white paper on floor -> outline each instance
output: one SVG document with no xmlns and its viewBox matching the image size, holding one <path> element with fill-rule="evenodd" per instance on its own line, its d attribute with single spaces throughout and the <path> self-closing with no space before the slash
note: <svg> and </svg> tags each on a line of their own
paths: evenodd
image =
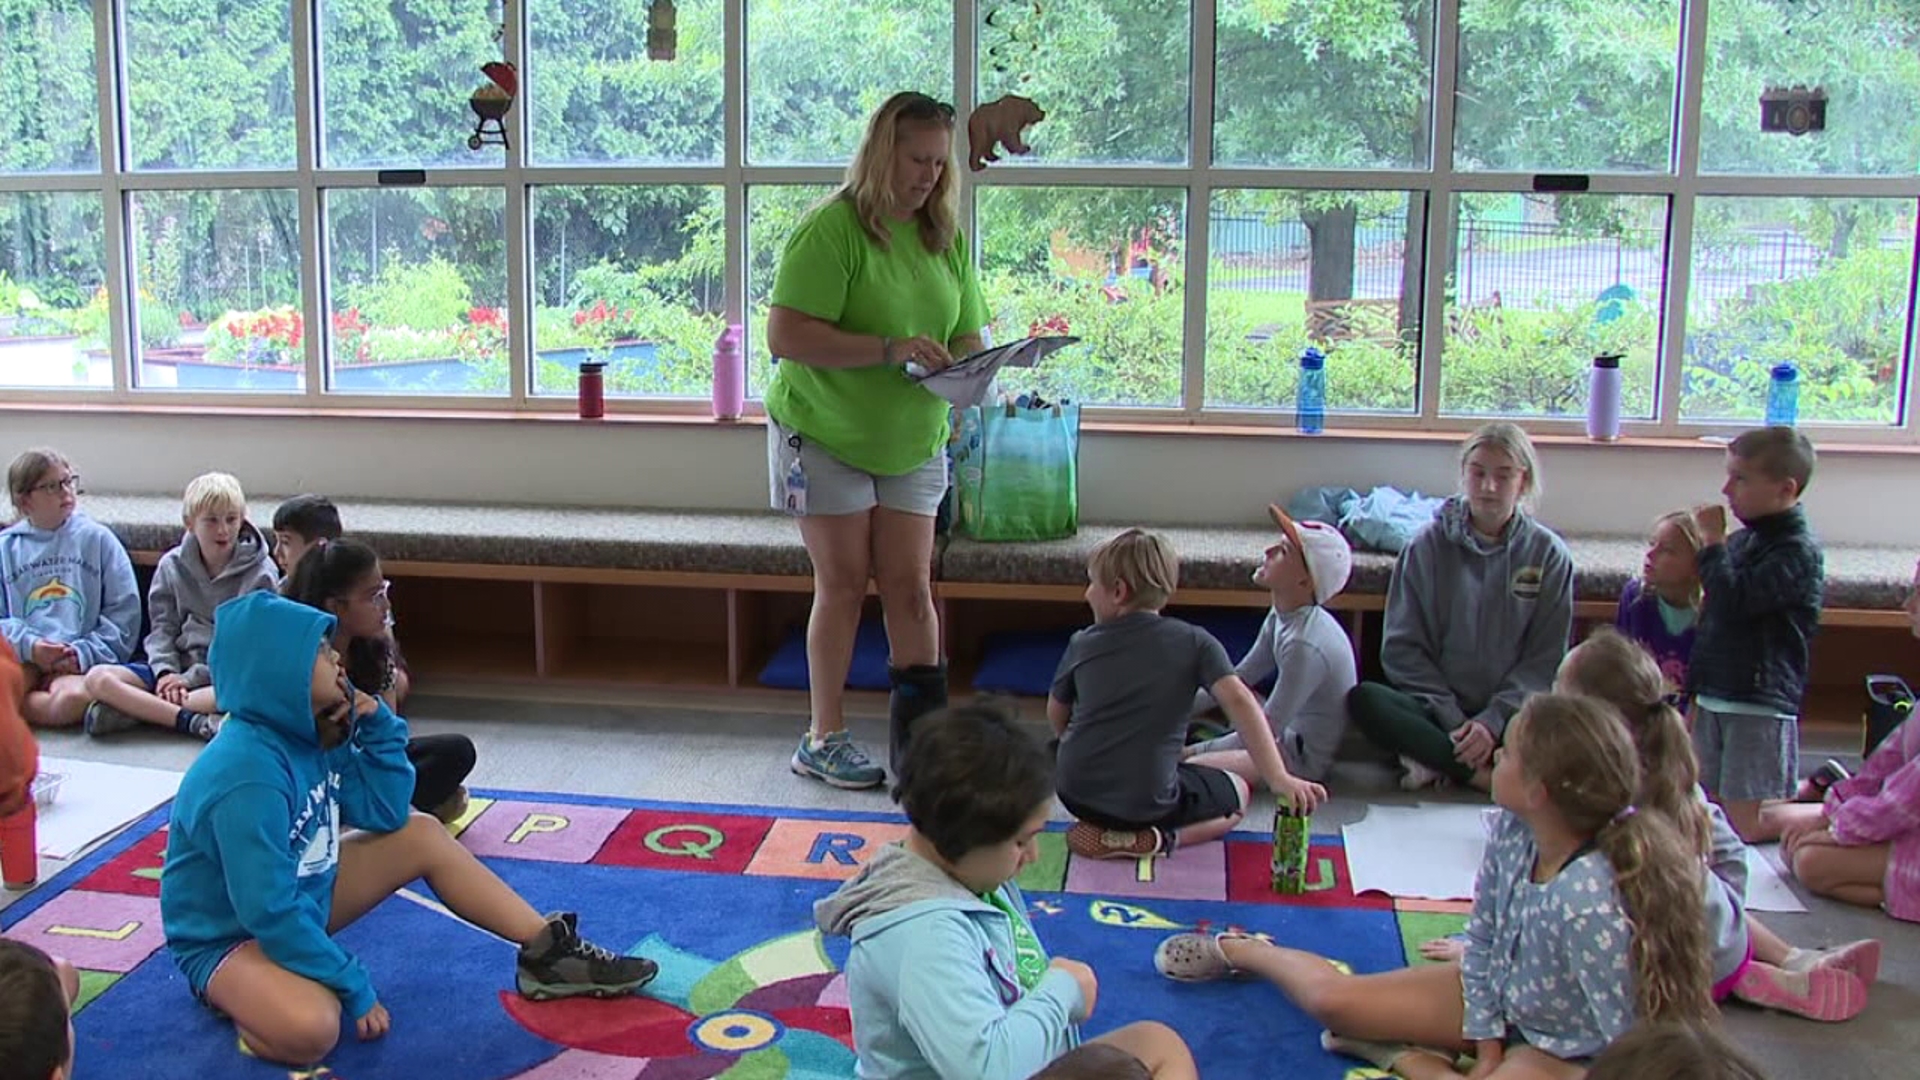
<svg viewBox="0 0 1920 1080">
<path fill-rule="evenodd" d="M 39 811 L 37 841 L 40 855 L 54 859 L 70 859 L 97 841 L 115 832 L 175 796 L 183 774 L 157 769 L 43 757 L 39 762 L 40 773 L 64 775 L 52 806 Z"/>
<path fill-rule="evenodd" d="M 1377 805 L 1369 807 L 1365 819 L 1343 828 L 1346 855 L 1355 893 L 1376 889 L 1395 896 L 1442 900 L 1470 900 L 1486 840 L 1484 817 L 1489 807 L 1449 803 L 1423 803 L 1410 807 Z"/>
<path fill-rule="evenodd" d="M 1745 852 L 1749 875 L 1747 894 L 1747 910 L 1766 912 L 1807 912 L 1807 908 L 1785 881 L 1778 844 L 1767 844 L 1762 846 L 1749 846 Z"/>
</svg>

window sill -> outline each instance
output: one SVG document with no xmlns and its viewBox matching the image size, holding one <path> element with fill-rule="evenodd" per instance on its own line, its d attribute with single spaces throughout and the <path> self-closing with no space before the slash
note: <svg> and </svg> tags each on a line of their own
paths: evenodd
<svg viewBox="0 0 1920 1080">
<path fill-rule="evenodd" d="M 701 402 L 689 400 L 646 411 L 610 411 L 600 420 L 582 420 L 565 407 L 501 408 L 426 407 L 403 404 L 375 404 L 349 408 L 276 403 L 246 404 L 192 402 L 35 400 L 0 400 L 0 413 L 47 413 L 96 417 L 183 416 L 206 418 L 456 422 L 474 424 L 560 423 L 584 426 L 694 428 L 763 428 L 766 419 L 756 404 L 738 420 L 716 420 Z M 1137 415 L 1083 418 L 1082 431 L 1096 434 L 1149 437 L 1291 440 L 1333 443 L 1458 444 L 1467 429 L 1435 430 L 1397 426 L 1333 427 L 1318 435 L 1306 435 L 1286 426 L 1169 414 L 1164 418 L 1142 419 Z M 1710 434 L 1682 436 L 1629 435 L 1612 442 L 1595 442 L 1558 420 L 1538 428 L 1523 418 L 1533 442 L 1542 447 L 1720 452 L 1736 428 L 1729 425 Z M 1886 441 L 1867 442 L 1817 438 L 1820 454 L 1920 456 L 1920 444 L 1901 440 L 1907 433 L 1888 428 Z"/>
</svg>

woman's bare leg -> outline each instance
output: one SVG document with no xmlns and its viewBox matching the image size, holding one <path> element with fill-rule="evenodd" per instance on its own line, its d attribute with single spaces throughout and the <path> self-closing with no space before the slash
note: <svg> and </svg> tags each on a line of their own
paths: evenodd
<svg viewBox="0 0 1920 1080">
<path fill-rule="evenodd" d="M 820 738 L 844 729 L 844 685 L 850 668 L 861 612 L 871 571 L 871 510 L 854 514 L 809 516 L 799 519 L 800 532 L 814 569 L 812 604 L 806 634 L 812 735 Z"/>
</svg>

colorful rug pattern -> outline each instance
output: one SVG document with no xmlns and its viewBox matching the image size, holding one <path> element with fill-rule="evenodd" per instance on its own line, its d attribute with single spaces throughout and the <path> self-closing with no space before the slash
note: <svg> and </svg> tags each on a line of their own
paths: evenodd
<svg viewBox="0 0 1920 1080">
<path fill-rule="evenodd" d="M 367 965 L 394 1024 L 387 1038 L 362 1045 L 347 1035 L 323 1067 L 293 1072 L 239 1056 L 231 1026 L 194 1002 L 163 945 L 158 896 L 167 809 L 162 808 L 0 915 L 0 931 L 69 958 L 84 971 L 81 1007 L 75 1019 L 83 1076 L 275 1078 L 441 1077 L 474 1080 L 826 1080 L 854 1075 L 843 966 L 849 943 L 814 931 L 810 906 L 907 828 L 898 816 L 653 803 L 556 795 L 495 793 L 477 798 L 457 829 L 463 842 L 541 910 L 578 910 L 583 933 L 606 946 L 654 958 L 662 971 L 643 998 L 531 1003 L 514 994 L 512 947 L 451 917 L 421 884 L 388 901 L 340 936 Z M 1315 838 L 1307 894 L 1282 898 L 1269 889 L 1270 844 L 1249 834 L 1181 851 L 1175 859 L 1107 862 L 1071 858 L 1059 831 L 1042 835 L 1042 856 L 1021 878 L 1037 929 L 1051 953 L 1089 961 L 1102 979 L 1100 999 L 1087 1036 L 1139 1019 L 1165 1020 L 1188 1037 L 1205 1076 L 1253 1077 L 1287 1061 L 1286 1075 L 1304 1080 L 1350 1080 L 1385 1075 L 1320 1050 L 1317 1025 L 1268 987 L 1242 984 L 1176 985 L 1155 974 L 1150 953 L 1162 936 L 1183 928 L 1237 928 L 1329 954 L 1359 973 L 1399 967 L 1419 940 L 1459 929 L 1462 906 L 1353 895 L 1338 839 Z"/>
</svg>

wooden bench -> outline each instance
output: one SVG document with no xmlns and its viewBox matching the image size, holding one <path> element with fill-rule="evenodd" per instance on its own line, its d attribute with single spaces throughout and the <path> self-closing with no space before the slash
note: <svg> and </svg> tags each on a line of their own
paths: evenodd
<svg viewBox="0 0 1920 1080">
<path fill-rule="evenodd" d="M 730 688 L 751 686 L 777 643 L 805 618 L 810 605 L 810 565 L 793 522 L 777 514 L 341 501 L 349 532 L 379 550 L 392 592 L 402 642 L 419 677 L 558 681 L 563 683 Z M 936 557 L 935 588 L 957 688 L 969 686 L 984 640 L 995 632 L 1085 625 L 1085 563 L 1093 546 L 1123 526 L 1086 524 L 1075 539 L 1045 543 L 986 544 L 960 539 L 944 541 Z M 1824 631 L 1816 646 L 1817 683 L 1858 696 L 1859 677 L 1873 670 L 1912 668 L 1920 658 L 1900 608 L 1911 578 L 1914 554 L 1899 549 L 1830 547 Z M 1248 575 L 1274 534 L 1270 527 L 1162 527 L 1183 560 L 1176 606 L 1260 609 L 1269 601 Z M 180 538 L 178 499 L 172 496 L 88 495 L 83 509 L 115 531 L 139 563 L 150 566 Z M 1620 587 L 1640 566 L 1644 541 L 1626 537 L 1574 537 L 1569 539 L 1577 567 L 1577 615 L 1585 620 L 1611 620 Z M 1357 551 L 1352 582 L 1330 606 L 1341 613 L 1363 659 L 1372 654 L 1393 561 L 1388 555 Z M 258 499 L 252 517 L 263 529 L 277 500 Z"/>
</svg>

